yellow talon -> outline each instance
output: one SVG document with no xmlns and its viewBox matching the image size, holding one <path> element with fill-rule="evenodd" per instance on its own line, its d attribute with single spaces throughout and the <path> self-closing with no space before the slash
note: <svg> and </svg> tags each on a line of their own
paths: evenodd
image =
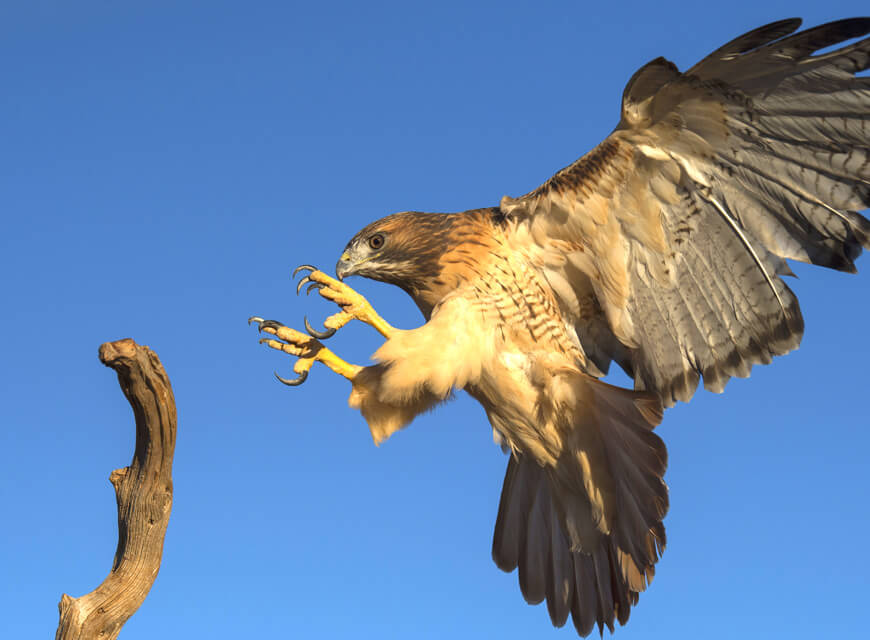
<svg viewBox="0 0 870 640">
<path fill-rule="evenodd" d="M 318 292 L 322 297 L 335 303 L 342 308 L 342 311 L 329 317 L 323 324 L 329 329 L 339 329 L 355 318 L 371 326 L 387 339 L 396 330 L 375 311 L 371 304 L 360 294 L 347 285 L 319 270 L 312 270 L 304 280 L 319 284 Z"/>
<path fill-rule="evenodd" d="M 318 338 L 325 339 L 355 318 L 370 325 L 386 338 L 390 337 L 396 330 L 379 315 L 364 297 L 342 282 L 309 265 L 303 265 L 294 271 L 294 275 L 301 270 L 309 270 L 308 274 L 298 283 L 297 294 L 308 283 L 308 291 L 316 287 L 321 296 L 337 304 L 342 310 L 327 318 L 323 325 L 327 331 L 322 332 L 315 329 L 305 320 L 307 335 L 277 322 L 256 317 L 249 318 L 249 323 L 257 322 L 260 331 L 273 335 L 278 339 L 264 338 L 260 341 L 269 347 L 299 358 L 293 367 L 299 378 L 288 380 L 276 375 L 282 383 L 294 386 L 301 384 L 305 381 L 314 362 L 319 361 L 340 375 L 353 381 L 363 367 L 346 362 L 323 345 Z"/>
<path fill-rule="evenodd" d="M 329 367 L 336 373 L 352 381 L 363 367 L 346 362 L 330 350 L 322 345 L 319 340 L 273 321 L 265 321 L 257 318 L 259 330 L 272 335 L 279 339 L 269 338 L 262 338 L 259 342 L 269 347 L 299 358 L 292 368 L 300 377 L 295 380 L 286 380 L 278 376 L 279 380 L 292 386 L 300 384 L 305 380 L 314 362 L 318 361 Z"/>
<path fill-rule="evenodd" d="M 346 362 L 330 350 L 324 347 L 318 354 L 316 358 L 331 369 L 336 373 L 352 381 L 363 367 Z"/>
</svg>

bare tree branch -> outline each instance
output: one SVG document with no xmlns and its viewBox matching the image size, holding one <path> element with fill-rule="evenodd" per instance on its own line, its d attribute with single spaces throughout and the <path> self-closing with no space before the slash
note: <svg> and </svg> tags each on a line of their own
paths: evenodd
<svg viewBox="0 0 870 640">
<path fill-rule="evenodd" d="M 129 467 L 114 470 L 109 478 L 116 491 L 119 538 L 112 569 L 106 579 L 94 591 L 78 598 L 63 595 L 59 604 L 60 619 L 55 640 L 90 639 L 110 640 L 116 638 L 122 627 L 144 601 L 160 568 L 164 538 L 172 503 L 172 480 L 171 475 L 176 433 L 176 408 L 169 380 L 156 354 L 147 347 L 138 345 L 130 338 L 100 345 L 99 358 L 107 366 L 117 371 L 119 383 L 133 410 L 136 424 L 136 442 L 134 456 Z"/>
</svg>

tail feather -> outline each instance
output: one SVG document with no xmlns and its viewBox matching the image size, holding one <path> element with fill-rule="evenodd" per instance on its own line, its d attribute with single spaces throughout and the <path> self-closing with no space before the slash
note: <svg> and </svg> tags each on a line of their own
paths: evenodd
<svg viewBox="0 0 870 640">
<path fill-rule="evenodd" d="M 558 627 L 566 623 L 569 613 L 579 635 L 588 635 L 594 627 L 614 629 L 614 623 L 626 624 L 633 606 L 654 575 L 654 566 L 666 545 L 662 520 L 668 508 L 667 488 L 662 479 L 667 464 L 664 443 L 651 431 L 661 418 L 661 405 L 653 395 L 621 389 L 584 376 L 576 375 L 578 405 L 565 412 L 575 417 L 565 438 L 565 452 L 554 467 L 541 466 L 529 455 L 514 453 L 509 462 L 502 491 L 493 543 L 493 557 L 498 567 L 508 572 L 518 567 L 520 587 L 525 599 L 534 605 L 546 599 L 551 622 Z"/>
<path fill-rule="evenodd" d="M 571 552 L 565 541 L 558 519 L 551 520 L 550 529 L 550 538 L 547 589 L 546 598 L 548 610 L 552 623 L 558 627 L 563 626 L 569 616 L 574 595 L 574 566 Z M 554 510 L 550 508 L 550 514 Z"/>
<path fill-rule="evenodd" d="M 601 625 L 603 617 L 598 601 L 594 566 L 591 554 L 573 553 L 574 574 L 575 580 L 574 585 L 574 596 L 571 609 L 572 621 L 579 635 L 586 636 L 591 632 L 597 622 Z"/>
</svg>

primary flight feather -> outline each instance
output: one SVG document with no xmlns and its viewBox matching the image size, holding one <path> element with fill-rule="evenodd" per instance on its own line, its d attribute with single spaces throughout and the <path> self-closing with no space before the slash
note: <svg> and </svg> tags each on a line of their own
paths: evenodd
<svg viewBox="0 0 870 640">
<path fill-rule="evenodd" d="M 482 404 L 498 439 L 511 452 L 495 528 L 493 556 L 500 569 L 519 569 L 520 590 L 531 604 L 546 600 L 552 623 L 562 626 L 570 615 L 579 634 L 626 622 L 640 592 L 648 586 L 666 542 L 662 521 L 668 509 L 665 445 L 653 431 L 667 405 L 690 399 L 701 379 L 708 390 L 721 391 L 731 376 L 748 377 L 751 367 L 798 347 L 804 327 L 797 299 L 781 278 L 790 274 L 787 258 L 850 272 L 861 249 L 870 247 L 870 222 L 858 212 L 870 206 L 870 78 L 855 76 L 870 67 L 870 37 L 820 54 L 815 52 L 870 33 L 870 18 L 842 20 L 799 32 L 800 19 L 783 20 L 742 35 L 683 72 L 661 57 L 638 69 L 625 88 L 619 125 L 600 145 L 532 192 L 518 198 L 504 197 L 497 207 L 447 214 L 408 212 L 391 215 L 366 226 L 348 244 L 337 265 L 338 281 L 311 267 L 299 287 L 308 283 L 343 309 L 325 322 L 330 331 L 304 333 L 255 317 L 269 346 L 297 356 L 295 385 L 301 383 L 318 360 L 352 381 L 351 406 L 360 409 L 378 443 L 460 388 Z M 415 300 L 427 322 L 408 331 L 393 328 L 340 279 L 360 275 L 400 286 Z M 370 324 L 387 338 L 367 368 L 348 364 L 319 342 L 355 317 Z M 615 361 L 636 381 L 633 391 L 599 381 Z"/>
</svg>

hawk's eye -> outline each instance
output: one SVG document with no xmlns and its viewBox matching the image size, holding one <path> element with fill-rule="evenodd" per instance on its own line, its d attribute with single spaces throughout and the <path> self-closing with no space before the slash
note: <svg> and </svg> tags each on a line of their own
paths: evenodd
<svg viewBox="0 0 870 640">
<path fill-rule="evenodd" d="M 376 250 L 380 249 L 383 245 L 385 240 L 382 234 L 379 233 L 374 235 L 369 238 L 369 244 L 372 249 Z"/>
</svg>

